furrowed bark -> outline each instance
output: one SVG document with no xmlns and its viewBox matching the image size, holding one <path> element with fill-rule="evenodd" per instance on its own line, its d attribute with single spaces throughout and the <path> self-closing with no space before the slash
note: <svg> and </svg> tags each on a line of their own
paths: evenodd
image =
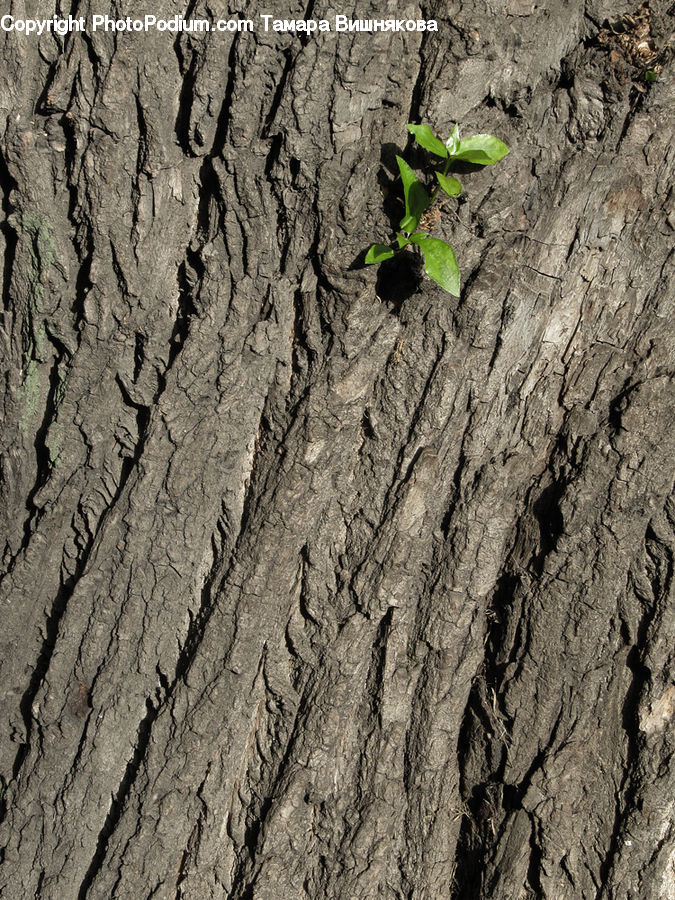
<svg viewBox="0 0 675 900">
<path fill-rule="evenodd" d="M 667 51 L 655 82 L 646 82 L 629 45 L 628 8 L 606 3 L 439 3 L 333 6 L 291 4 L 283 18 L 436 18 L 439 33 L 264 33 L 256 1 L 243 14 L 258 24 L 254 34 L 73 34 L 64 40 L 4 34 L 0 111 L 3 260 L 0 631 L 1 888 L 6 897 L 153 898 L 675 898 L 674 781 L 673 457 L 674 89 Z M 362 266 L 368 244 L 386 239 L 402 214 L 394 155 L 422 164 L 406 141 L 406 123 L 420 121 L 439 133 L 495 133 L 511 150 L 494 168 L 464 167 L 464 194 L 433 231 L 454 246 L 463 276 L 459 301 L 418 275 L 417 262 Z M 650 42 L 666 51 L 673 24 L 667 2 L 649 3 Z M 207 7 L 165 2 L 161 14 L 208 18 Z M 160 14 L 148 4 L 116 3 L 115 16 Z M 101 12 L 86 0 L 72 14 Z"/>
</svg>

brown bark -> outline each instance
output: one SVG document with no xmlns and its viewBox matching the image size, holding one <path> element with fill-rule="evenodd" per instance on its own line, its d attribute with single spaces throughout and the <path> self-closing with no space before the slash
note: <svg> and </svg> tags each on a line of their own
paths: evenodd
<svg viewBox="0 0 675 900">
<path fill-rule="evenodd" d="M 2 35 L 3 359 L 0 767 L 4 785 L 0 884 L 7 898 L 598 898 L 675 898 L 674 772 L 673 461 L 673 81 L 666 54 L 656 83 L 646 83 L 623 13 L 613 2 L 471 3 L 288 7 L 283 18 L 435 18 L 439 33 L 297 35 L 292 33 L 72 35 L 65 40 Z M 392 164 L 412 121 L 498 135 L 512 150 L 499 166 L 464 173 L 465 195 L 433 232 L 454 244 L 463 273 L 459 301 L 411 269 L 362 267 L 362 252 L 402 214 Z M 115 15 L 209 15 L 202 5 L 116 3 Z M 667 4 L 653 0 L 648 23 L 651 47 L 663 51 L 673 28 Z M 251 2 L 244 14 L 257 22 L 266 6 Z M 103 12 L 85 0 L 73 13 Z"/>
</svg>

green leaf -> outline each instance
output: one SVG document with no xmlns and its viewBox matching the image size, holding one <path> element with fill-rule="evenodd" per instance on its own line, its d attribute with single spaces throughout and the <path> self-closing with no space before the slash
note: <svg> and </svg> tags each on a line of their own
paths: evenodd
<svg viewBox="0 0 675 900">
<path fill-rule="evenodd" d="M 645 77 L 646 81 L 652 83 L 657 81 L 658 76 L 656 72 L 652 70 L 646 70 Z"/>
<path fill-rule="evenodd" d="M 401 229 L 407 232 L 411 232 L 415 230 L 422 214 L 428 205 L 429 199 L 424 187 L 420 184 L 410 166 L 400 157 L 396 156 L 403 184 L 406 214 L 400 224 Z"/>
<path fill-rule="evenodd" d="M 452 157 L 456 152 L 460 142 L 459 133 L 459 127 L 457 123 L 451 135 L 446 142 L 446 146 L 449 156 Z"/>
<path fill-rule="evenodd" d="M 365 264 L 371 264 L 380 263 L 394 256 L 395 251 L 389 247 L 379 244 L 373 244 L 368 251 L 365 258 Z"/>
<path fill-rule="evenodd" d="M 508 154 L 509 149 L 502 141 L 490 135 L 479 134 L 460 141 L 458 148 L 453 155 L 453 159 L 483 165 L 495 164 Z"/>
<path fill-rule="evenodd" d="M 401 220 L 400 225 L 401 229 L 405 232 L 410 233 L 414 231 L 420 219 L 413 216 L 407 215 Z"/>
<path fill-rule="evenodd" d="M 425 272 L 436 282 L 447 291 L 456 297 L 460 297 L 460 274 L 454 251 L 451 246 L 439 239 L 428 237 L 420 237 L 414 234 L 410 240 L 422 249 L 425 259 Z"/>
<path fill-rule="evenodd" d="M 401 232 L 397 232 L 396 235 L 397 240 L 399 249 L 402 249 L 410 243 L 410 242 Z"/>
<path fill-rule="evenodd" d="M 446 194 L 451 197 L 455 197 L 461 194 L 462 190 L 462 186 L 458 179 L 453 177 L 444 175 L 440 172 L 436 172 L 437 178 L 441 187 Z"/>
<path fill-rule="evenodd" d="M 434 134 L 430 127 L 425 124 L 418 125 L 408 124 L 407 127 L 408 131 L 413 134 L 418 144 L 425 149 L 438 156 L 443 158 L 447 158 L 448 152 L 444 143 L 438 138 Z"/>
<path fill-rule="evenodd" d="M 418 232 L 411 235 L 409 239 L 409 243 L 412 243 L 420 246 L 420 242 L 427 237 L 426 233 L 422 232 Z"/>
</svg>

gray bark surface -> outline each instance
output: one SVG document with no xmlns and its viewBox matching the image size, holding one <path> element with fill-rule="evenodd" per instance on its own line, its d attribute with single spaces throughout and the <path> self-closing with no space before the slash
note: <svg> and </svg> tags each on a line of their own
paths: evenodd
<svg viewBox="0 0 675 900">
<path fill-rule="evenodd" d="M 2 426 L 0 441 L 0 771 L 3 777 L 0 890 L 6 898 L 270 898 L 675 899 L 675 727 L 673 300 L 675 214 L 672 69 L 649 85 L 621 51 L 597 39 L 604 25 L 635 9 L 601 1 L 346 4 L 338 9 L 318 0 L 309 9 L 289 1 L 283 18 L 437 18 L 439 34 L 88 34 L 61 40 L 1 35 L 0 122 L 3 197 Z M 360 266 L 367 245 L 387 239 L 401 212 L 392 163 L 413 121 L 496 134 L 512 149 L 500 165 L 463 174 L 464 196 L 433 233 L 453 243 L 463 272 L 460 300 L 406 270 Z M 669 3 L 650 2 L 652 41 L 664 49 L 674 29 Z M 116 3 L 117 15 L 187 14 L 180 4 Z M 255 20 L 270 7 L 252 1 L 244 14 Z M 84 0 L 77 15 L 104 11 Z"/>
</svg>

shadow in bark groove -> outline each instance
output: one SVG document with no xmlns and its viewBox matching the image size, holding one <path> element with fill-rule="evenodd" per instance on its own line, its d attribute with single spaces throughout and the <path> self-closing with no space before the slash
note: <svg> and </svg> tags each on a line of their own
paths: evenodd
<svg viewBox="0 0 675 900">
<path fill-rule="evenodd" d="M 198 611 L 191 619 L 186 638 L 177 660 L 174 676 L 167 693 L 166 701 L 172 696 L 176 686 L 180 681 L 184 680 L 196 655 L 202 640 L 209 619 L 213 611 L 215 604 L 212 591 L 213 586 L 212 579 L 216 570 L 220 565 L 220 559 L 216 557 L 201 592 L 200 606 Z"/>
<path fill-rule="evenodd" d="M 546 896 L 543 891 L 541 880 L 541 871 L 543 859 L 544 858 L 538 838 L 538 832 L 537 821 L 535 817 L 531 815 L 530 857 L 528 865 L 526 887 L 528 883 L 537 898 Z"/>
<path fill-rule="evenodd" d="M 41 509 L 35 505 L 35 498 L 38 492 L 47 482 L 53 465 L 46 441 L 50 425 L 56 420 L 58 405 L 57 397 L 61 386 L 62 380 L 59 373 L 59 369 L 65 355 L 65 348 L 52 340 L 53 344 L 58 352 L 50 370 L 49 383 L 49 389 L 42 421 L 37 431 L 33 445 L 35 450 L 36 466 L 36 475 L 34 485 L 27 498 L 26 505 L 28 512 L 24 525 L 24 536 L 21 547 L 15 559 L 27 548 L 31 536 L 35 531 L 41 517 Z M 51 337 L 48 327 L 45 332 L 51 341 Z"/>
<path fill-rule="evenodd" d="M 293 723 L 287 733 L 285 747 L 282 746 L 283 737 L 278 730 L 274 730 L 276 750 L 271 762 L 266 766 L 267 774 L 262 783 L 263 787 L 259 800 L 253 805 L 250 815 L 247 819 L 242 849 L 232 880 L 232 885 L 229 896 L 234 900 L 252 900 L 258 874 L 256 870 L 256 854 L 261 837 L 264 836 L 264 827 L 277 796 L 284 796 L 284 780 L 290 764 L 294 758 L 297 742 L 302 739 L 303 727 L 311 698 L 307 687 L 300 700 Z M 261 668 L 264 676 L 264 659 Z M 275 756 L 279 762 L 274 762 Z"/>
<path fill-rule="evenodd" d="M 632 678 L 624 699 L 622 710 L 622 724 L 626 737 L 626 756 L 621 783 L 617 791 L 615 817 L 607 854 L 600 867 L 602 885 L 610 882 L 612 866 L 620 849 L 623 827 L 627 817 L 637 806 L 641 786 L 640 767 L 645 740 L 640 729 L 640 702 L 652 675 L 651 671 L 644 661 L 650 646 L 649 636 L 656 619 L 665 612 L 672 575 L 672 561 L 669 548 L 658 538 L 650 523 L 645 534 L 644 545 L 647 562 L 647 575 L 652 588 L 652 601 L 641 599 L 643 610 L 633 644 L 626 657 L 626 665 L 632 673 Z M 599 892 L 598 897 L 605 896 L 603 892 Z"/>
<path fill-rule="evenodd" d="M 237 32 L 234 37 L 230 46 L 228 57 L 228 79 L 225 94 L 221 108 L 219 112 L 213 143 L 209 155 L 210 157 L 220 156 L 225 145 L 227 129 L 229 122 L 234 86 L 236 52 L 241 32 Z"/>
<path fill-rule="evenodd" d="M 153 723 L 157 715 L 158 707 L 154 707 L 151 701 L 147 698 L 146 703 L 147 711 L 138 728 L 136 745 L 133 755 L 127 764 L 123 778 L 115 795 L 98 836 L 95 854 L 87 870 L 77 893 L 77 900 L 85 900 L 90 887 L 101 868 L 106 854 L 108 842 L 116 827 L 122 813 L 126 799 L 136 779 L 142 764 L 149 742 Z"/>
<path fill-rule="evenodd" d="M 181 38 L 179 37 L 173 45 L 179 62 L 179 66 L 183 78 L 178 101 L 178 111 L 174 127 L 178 142 L 184 154 L 189 157 L 197 156 L 191 149 L 189 132 L 190 124 L 190 116 L 193 100 L 195 81 L 196 81 L 194 63 L 185 72 L 182 50 L 180 46 Z"/>
<path fill-rule="evenodd" d="M 109 505 L 100 516 L 95 532 L 90 535 L 77 563 L 75 573 L 62 583 L 45 622 L 45 635 L 29 685 L 20 702 L 19 706 L 26 730 L 26 741 L 20 745 L 13 766 L 13 779 L 17 778 L 29 749 L 32 731 L 33 719 L 32 707 L 49 666 L 57 641 L 60 623 L 79 580 L 84 571 L 97 536 L 111 510 L 115 508 L 132 472 L 136 468 L 144 447 L 149 419 L 149 410 L 130 401 L 122 385 L 118 381 L 126 402 L 137 409 L 137 420 L 139 431 L 139 439 L 134 456 L 123 459 L 121 464 L 119 485 Z"/>
<path fill-rule="evenodd" d="M 423 266 L 421 258 L 413 252 L 404 251 L 380 265 L 378 269 L 376 287 L 378 296 L 387 303 L 392 305 L 394 312 L 398 314 L 404 302 L 419 290 L 423 279 Z"/>
<path fill-rule="evenodd" d="M 498 581 L 489 603 L 483 668 L 473 683 L 462 722 L 457 751 L 460 774 L 461 795 L 466 808 L 457 844 L 455 877 L 458 900 L 477 900 L 484 895 L 483 876 L 486 861 L 493 853 L 510 815 L 522 808 L 522 799 L 536 770 L 541 766 L 547 750 L 540 751 L 520 784 L 504 784 L 511 721 L 502 706 L 501 693 L 505 669 L 520 648 L 520 626 L 516 625 L 515 638 L 510 638 L 510 618 L 521 613 L 513 606 L 520 579 L 512 573 L 505 570 Z M 528 876 L 531 886 L 537 881 L 536 859 L 531 859 L 532 877 Z"/>
<path fill-rule="evenodd" d="M 15 254 L 18 238 L 15 229 L 10 226 L 7 220 L 13 208 L 9 199 L 10 192 L 17 187 L 17 183 L 10 175 L 4 157 L 0 151 L 0 189 L 2 193 L 2 211 L 4 215 L 0 228 L 5 240 L 5 246 L 3 266 L 3 281 L 2 288 L 3 310 L 7 311 L 10 307 L 10 292 Z"/>
<path fill-rule="evenodd" d="M 564 530 L 564 521 L 560 507 L 560 503 L 566 488 L 566 484 L 556 481 L 544 488 L 532 505 L 532 510 L 539 527 L 539 545 L 530 562 L 533 570 L 538 575 L 542 574 L 545 561 L 548 555 L 555 550 L 557 542 Z"/>
<path fill-rule="evenodd" d="M 293 64 L 293 56 L 289 47 L 281 51 L 285 61 L 283 69 L 275 90 L 269 110 L 266 116 L 261 136 L 265 139 L 270 137 L 269 131 L 275 119 L 281 103 L 288 76 Z M 280 134 L 273 137 L 280 137 Z"/>
</svg>

